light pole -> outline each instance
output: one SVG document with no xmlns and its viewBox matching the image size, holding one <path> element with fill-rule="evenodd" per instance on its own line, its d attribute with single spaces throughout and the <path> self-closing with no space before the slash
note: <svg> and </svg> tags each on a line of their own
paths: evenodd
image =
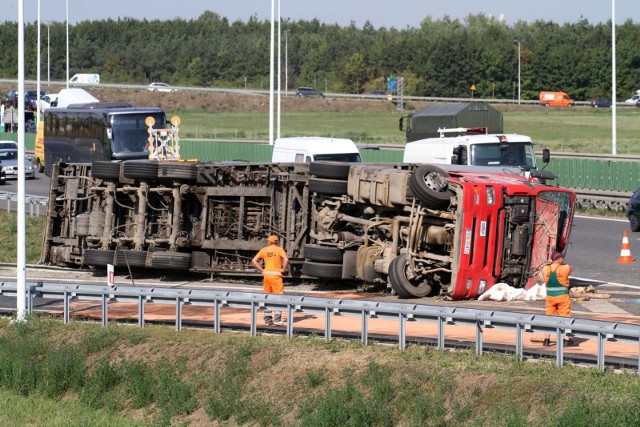
<svg viewBox="0 0 640 427">
<path fill-rule="evenodd" d="M 68 1 L 70 0 L 66 0 L 66 82 L 67 80 L 66 87 L 68 90 L 69 86 L 69 78 L 70 80 L 69 73 L 69 14 Z"/>
<path fill-rule="evenodd" d="M 518 44 L 518 103 L 519 105 L 521 101 L 521 42 L 517 39 L 513 41 Z"/>
<path fill-rule="evenodd" d="M 50 27 L 51 21 L 46 21 L 47 29 L 47 59 L 48 63 L 47 72 L 47 81 L 49 85 L 50 83 Z"/>
<path fill-rule="evenodd" d="M 288 34 L 289 30 L 285 30 L 284 32 L 285 40 L 285 96 L 288 96 Z"/>
</svg>

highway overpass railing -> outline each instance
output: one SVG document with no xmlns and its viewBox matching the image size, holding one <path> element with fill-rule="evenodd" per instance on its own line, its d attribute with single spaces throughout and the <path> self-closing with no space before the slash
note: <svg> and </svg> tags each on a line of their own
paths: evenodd
<svg viewBox="0 0 640 427">
<path fill-rule="evenodd" d="M 556 340 L 555 362 L 558 367 L 564 366 L 565 355 L 564 336 L 597 341 L 595 356 L 581 361 L 593 364 L 600 370 L 604 370 L 607 363 L 605 348 L 607 342 L 628 343 L 635 354 L 632 365 L 640 372 L 640 325 L 541 315 L 405 303 L 383 302 L 289 295 L 279 295 L 217 290 L 83 285 L 38 282 L 27 284 L 26 306 L 29 315 L 34 314 L 34 299 L 38 297 L 62 301 L 62 315 L 65 323 L 70 322 L 73 301 L 98 301 L 101 308 L 101 319 L 103 326 L 109 323 L 109 305 L 122 302 L 137 303 L 137 322 L 139 327 L 145 327 L 145 307 L 146 303 L 169 304 L 175 306 L 175 327 L 177 331 L 182 329 L 183 322 L 182 307 L 187 304 L 212 307 L 212 329 L 219 334 L 223 327 L 221 312 L 225 307 L 244 309 L 247 313 L 250 335 L 256 337 L 258 330 L 258 311 L 263 310 L 278 310 L 286 312 L 286 337 L 293 338 L 295 330 L 294 313 L 324 314 L 324 338 L 330 341 L 335 330 L 332 320 L 337 316 L 352 316 L 360 319 L 359 341 L 364 345 L 369 344 L 371 328 L 369 323 L 371 319 L 383 319 L 396 322 L 397 330 L 395 335 L 399 349 L 404 350 L 407 344 L 407 322 L 420 322 L 437 326 L 434 338 L 425 334 L 418 337 L 422 341 L 435 338 L 437 349 L 444 350 L 447 346 L 448 327 L 459 326 L 471 328 L 475 331 L 475 353 L 481 356 L 486 348 L 485 335 L 487 330 L 500 329 L 509 331 L 513 340 L 512 353 L 520 360 L 525 359 L 524 335 L 529 333 L 554 335 Z M 0 282 L 0 296 L 17 298 L 17 282 Z"/>
</svg>

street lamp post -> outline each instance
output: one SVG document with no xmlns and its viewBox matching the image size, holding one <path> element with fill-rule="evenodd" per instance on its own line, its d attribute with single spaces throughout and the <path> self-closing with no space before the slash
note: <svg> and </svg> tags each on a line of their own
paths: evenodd
<svg viewBox="0 0 640 427">
<path fill-rule="evenodd" d="M 520 104 L 521 100 L 521 43 L 520 41 L 516 39 L 515 42 L 518 46 L 518 104 Z"/>
<path fill-rule="evenodd" d="M 66 86 L 67 90 L 69 87 L 69 33 L 69 15 L 68 0 L 66 0 L 66 82 L 67 80 Z"/>
<path fill-rule="evenodd" d="M 47 69 L 47 81 L 49 85 L 50 83 L 50 27 L 51 21 L 46 21 L 47 29 L 47 60 L 48 64 Z"/>
</svg>

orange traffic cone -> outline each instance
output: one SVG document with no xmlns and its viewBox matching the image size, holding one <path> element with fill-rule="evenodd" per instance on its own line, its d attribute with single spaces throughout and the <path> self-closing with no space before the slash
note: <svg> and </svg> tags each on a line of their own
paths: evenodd
<svg viewBox="0 0 640 427">
<path fill-rule="evenodd" d="M 634 260 L 631 255 L 630 246 L 627 233 L 625 230 L 623 237 L 623 239 L 621 249 L 621 253 L 617 263 L 630 263 L 634 262 Z"/>
</svg>

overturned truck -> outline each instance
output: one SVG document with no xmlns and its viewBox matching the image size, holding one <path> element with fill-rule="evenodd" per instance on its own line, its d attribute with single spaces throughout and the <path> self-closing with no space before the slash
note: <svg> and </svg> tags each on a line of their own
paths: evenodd
<svg viewBox="0 0 640 427">
<path fill-rule="evenodd" d="M 446 295 L 454 299 L 473 299 L 499 281 L 521 288 L 533 283 L 552 252 L 566 247 L 572 223 L 575 195 L 568 189 L 549 186 L 521 176 L 475 171 L 448 171 L 432 165 L 393 164 L 375 165 L 329 162 L 264 164 L 234 162 L 202 163 L 142 161 L 113 162 L 99 161 L 92 164 L 57 164 L 52 171 L 47 223 L 41 262 L 69 266 L 106 266 L 197 272 L 222 275 L 259 276 L 250 261 L 270 234 L 277 234 L 290 259 L 287 277 L 344 280 L 386 284 L 401 298 Z"/>
</svg>

